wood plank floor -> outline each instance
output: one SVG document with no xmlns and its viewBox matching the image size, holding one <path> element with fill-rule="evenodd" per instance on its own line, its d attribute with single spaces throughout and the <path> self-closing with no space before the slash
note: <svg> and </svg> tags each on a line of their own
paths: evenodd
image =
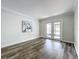
<svg viewBox="0 0 79 59">
<path fill-rule="evenodd" d="M 2 49 L 2 54 L 1 55 L 2 59 L 78 59 L 75 49 L 73 44 L 71 44 L 63 42 L 53 40 L 47 39 L 37 39 L 35 40 L 30 41 L 23 43 L 21 43 L 21 44 L 8 47 Z"/>
</svg>

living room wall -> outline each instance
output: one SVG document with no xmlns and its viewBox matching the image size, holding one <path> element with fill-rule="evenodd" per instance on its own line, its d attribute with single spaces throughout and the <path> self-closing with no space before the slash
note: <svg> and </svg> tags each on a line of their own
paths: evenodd
<svg viewBox="0 0 79 59">
<path fill-rule="evenodd" d="M 1 39 L 1 47 L 5 47 L 8 46 L 22 42 L 26 41 L 40 37 L 39 36 L 39 23 L 37 19 L 31 17 L 20 13 L 10 9 L 4 8 L 2 8 L 1 11 L 2 12 L 1 15 L 1 28 L 2 26 L 1 31 L 2 36 Z M 33 22 L 32 23 L 32 32 L 22 32 L 22 20 L 25 20 Z"/>
</svg>

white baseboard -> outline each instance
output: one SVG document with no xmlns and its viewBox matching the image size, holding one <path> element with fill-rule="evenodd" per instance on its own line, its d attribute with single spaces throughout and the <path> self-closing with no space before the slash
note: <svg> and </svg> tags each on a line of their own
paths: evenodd
<svg viewBox="0 0 79 59">
<path fill-rule="evenodd" d="M 70 43 L 74 44 L 74 42 L 63 40 L 59 40 L 61 41 Z"/>
<path fill-rule="evenodd" d="M 74 44 L 74 42 L 61 39 L 58 41 L 61 41 L 70 43 Z M 41 37 L 47 39 L 51 39 L 53 38 L 49 38 Z M 57 40 L 59 39 L 54 39 Z"/>
</svg>

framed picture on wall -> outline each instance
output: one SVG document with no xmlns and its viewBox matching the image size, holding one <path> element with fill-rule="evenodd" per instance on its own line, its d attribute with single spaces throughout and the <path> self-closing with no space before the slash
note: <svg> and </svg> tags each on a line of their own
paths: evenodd
<svg viewBox="0 0 79 59">
<path fill-rule="evenodd" d="M 22 24 L 22 32 L 32 32 L 32 22 L 28 21 L 24 21 L 23 19 Z"/>
</svg>

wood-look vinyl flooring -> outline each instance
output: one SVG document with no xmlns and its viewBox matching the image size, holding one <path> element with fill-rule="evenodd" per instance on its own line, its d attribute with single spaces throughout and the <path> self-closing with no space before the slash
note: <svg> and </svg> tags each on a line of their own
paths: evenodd
<svg viewBox="0 0 79 59">
<path fill-rule="evenodd" d="M 63 42 L 59 41 L 52 40 L 48 39 L 36 39 L 31 41 L 30 41 L 19 44 L 13 46 L 7 47 L 2 49 L 1 58 L 4 59 L 78 59 L 75 49 L 73 44 Z"/>
</svg>

